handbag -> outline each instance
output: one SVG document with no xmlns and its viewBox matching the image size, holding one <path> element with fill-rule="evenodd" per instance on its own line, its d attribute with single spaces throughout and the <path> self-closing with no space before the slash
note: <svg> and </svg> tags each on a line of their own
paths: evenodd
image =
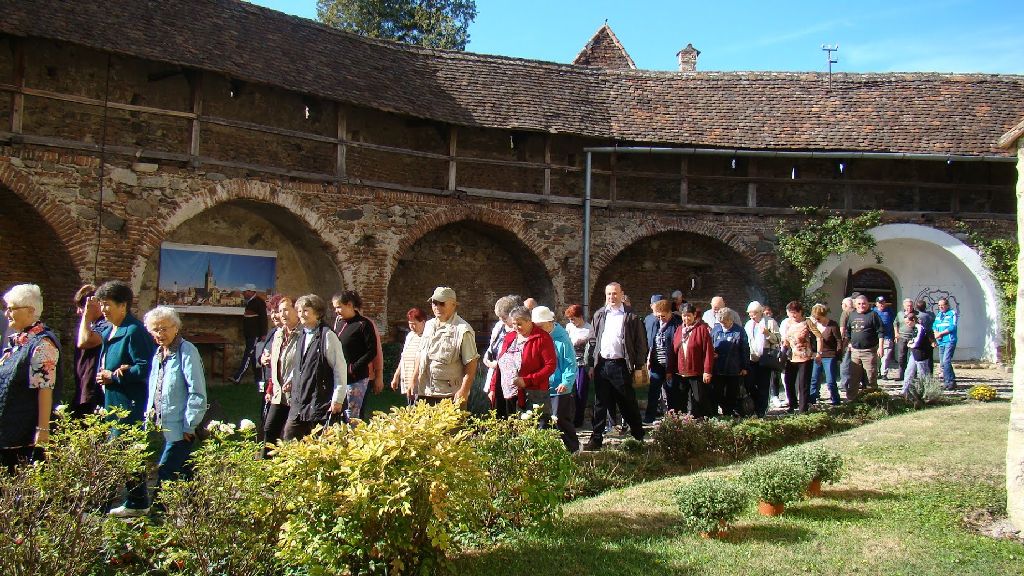
<svg viewBox="0 0 1024 576">
<path fill-rule="evenodd" d="M 649 368 L 645 367 L 639 370 L 640 375 L 637 378 L 634 372 L 633 381 L 633 388 L 641 388 L 650 385 L 650 372 Z"/>
<path fill-rule="evenodd" d="M 774 371 L 784 371 L 789 360 L 789 349 L 777 348 L 766 348 L 758 361 L 758 365 Z"/>
</svg>

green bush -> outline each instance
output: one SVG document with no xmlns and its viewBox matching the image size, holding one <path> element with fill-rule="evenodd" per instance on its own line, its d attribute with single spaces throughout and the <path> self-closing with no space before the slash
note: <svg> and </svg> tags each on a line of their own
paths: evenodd
<svg viewBox="0 0 1024 576">
<path fill-rule="evenodd" d="M 689 531 L 711 533 L 728 526 L 747 507 L 750 497 L 743 485 L 732 480 L 717 478 L 700 477 L 680 487 L 676 493 L 676 499 L 683 523 Z"/>
<path fill-rule="evenodd" d="M 492 411 L 488 416 L 472 420 L 470 426 L 473 434 L 469 439 L 478 460 L 487 474 L 487 487 L 489 495 L 489 505 L 481 506 L 482 522 L 488 534 L 494 536 L 510 529 L 527 527 L 547 522 L 559 516 L 565 491 L 574 473 L 574 464 L 562 441 L 557 429 L 537 429 L 538 413 L 525 419 L 517 418 L 508 419 L 497 418 Z"/>
<path fill-rule="evenodd" d="M 873 390 L 860 394 L 857 398 L 856 403 L 881 410 L 886 415 L 892 415 L 906 412 L 912 409 L 910 405 L 902 396 L 893 396 L 883 390 Z"/>
<path fill-rule="evenodd" d="M 774 505 L 785 504 L 800 499 L 811 478 L 805 467 L 782 458 L 776 456 L 761 459 L 753 462 L 744 467 L 741 473 L 740 480 L 754 496 L 760 500 Z"/>
<path fill-rule="evenodd" d="M 908 389 L 907 400 L 916 408 L 920 408 L 926 405 L 934 404 L 940 401 L 943 397 L 943 382 L 930 376 L 926 376 L 921 378 L 917 378 L 912 381 Z"/>
<path fill-rule="evenodd" d="M 446 554 L 457 546 L 456 534 L 479 530 L 483 510 L 490 508 L 485 469 L 469 440 L 472 430 L 466 426 L 467 415 L 448 401 L 436 406 L 418 405 L 394 410 L 351 428 L 337 426 L 316 431 L 301 442 L 284 442 L 271 462 L 274 478 L 289 501 L 290 515 L 280 532 L 278 557 L 289 564 L 303 566 L 312 574 L 414 574 L 438 571 L 446 562 Z"/>
<path fill-rule="evenodd" d="M 779 457 L 804 467 L 811 479 L 817 479 L 824 483 L 833 484 L 842 478 L 844 463 L 841 455 L 823 446 L 797 446 L 780 451 Z"/>
<path fill-rule="evenodd" d="M 89 573 L 98 560 L 97 553 L 103 549 L 105 518 L 97 515 L 97 511 L 105 511 L 109 501 L 136 474 L 144 470 L 146 454 L 146 434 L 139 425 L 129 425 L 117 420 L 127 414 L 119 410 L 108 415 L 95 414 L 79 420 L 69 419 L 61 409 L 57 415 L 44 462 L 20 468 L 12 476 L 0 471 L 0 566 L 0 574 L 7 576 L 72 576 Z"/>
<path fill-rule="evenodd" d="M 714 419 L 696 419 L 687 414 L 671 411 L 655 427 L 651 434 L 653 446 L 669 461 L 681 464 L 688 463 L 691 459 L 709 456 L 732 456 L 734 451 L 731 423 Z"/>
</svg>

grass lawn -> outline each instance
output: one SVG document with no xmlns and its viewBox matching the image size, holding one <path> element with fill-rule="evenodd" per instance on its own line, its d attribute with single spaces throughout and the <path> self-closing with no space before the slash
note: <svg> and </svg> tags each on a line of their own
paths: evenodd
<svg viewBox="0 0 1024 576">
<path fill-rule="evenodd" d="M 677 520 L 673 491 L 691 477 L 676 477 L 616 490 L 566 506 L 565 517 L 552 529 L 519 536 L 492 549 L 468 552 L 456 559 L 456 574 L 590 575 L 659 574 L 767 575 L 822 574 L 943 575 L 1024 575 L 1024 545 L 977 536 L 960 525 L 965 512 L 980 508 L 1005 509 L 1005 451 L 1009 403 L 971 403 L 893 417 L 818 441 L 845 455 L 848 475 L 840 484 L 825 487 L 824 496 L 789 506 L 783 516 L 774 519 L 758 516 L 753 505 L 722 540 L 704 540 L 683 530 Z M 702 472 L 709 475 L 737 475 L 741 465 Z"/>
</svg>

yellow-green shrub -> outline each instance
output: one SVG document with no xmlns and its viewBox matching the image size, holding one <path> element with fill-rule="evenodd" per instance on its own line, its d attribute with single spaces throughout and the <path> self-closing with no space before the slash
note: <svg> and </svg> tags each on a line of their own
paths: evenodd
<svg viewBox="0 0 1024 576">
<path fill-rule="evenodd" d="M 433 571 L 445 563 L 445 556 L 456 544 L 455 533 L 478 530 L 481 506 L 487 506 L 488 498 L 484 468 L 468 440 L 471 430 L 465 426 L 467 415 L 448 401 L 432 407 L 421 403 L 413 407 L 397 408 L 351 429 L 338 426 L 316 431 L 303 441 L 283 443 L 271 463 L 274 476 L 289 499 L 289 517 L 281 529 L 278 556 L 288 564 L 301 565 L 312 574 L 366 573 L 409 574 Z"/>
</svg>

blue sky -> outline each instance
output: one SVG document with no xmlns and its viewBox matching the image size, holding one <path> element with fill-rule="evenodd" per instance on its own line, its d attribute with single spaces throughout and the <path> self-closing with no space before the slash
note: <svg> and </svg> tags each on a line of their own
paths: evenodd
<svg viewBox="0 0 1024 576">
<path fill-rule="evenodd" d="M 241 288 L 248 283 L 254 283 L 260 292 L 274 287 L 276 273 L 276 259 L 272 257 L 172 249 L 166 247 L 161 249 L 160 260 L 159 289 L 172 290 L 176 281 L 179 288 L 204 286 L 206 272 L 209 264 L 212 264 L 216 285 L 223 289 Z"/>
<path fill-rule="evenodd" d="M 917 0 L 859 1 L 757 1 L 711 2 L 652 0 L 477 0 L 478 17 L 471 26 L 469 51 L 569 63 L 606 19 L 639 68 L 653 70 L 676 70 L 675 53 L 689 42 L 702 51 L 697 70 L 725 70 L 825 71 L 827 66 L 822 44 L 839 44 L 837 72 L 889 72 L 894 71 L 1024 73 L 1024 1 Z M 315 19 L 315 0 L 258 0 L 254 3 L 301 16 Z"/>
</svg>

